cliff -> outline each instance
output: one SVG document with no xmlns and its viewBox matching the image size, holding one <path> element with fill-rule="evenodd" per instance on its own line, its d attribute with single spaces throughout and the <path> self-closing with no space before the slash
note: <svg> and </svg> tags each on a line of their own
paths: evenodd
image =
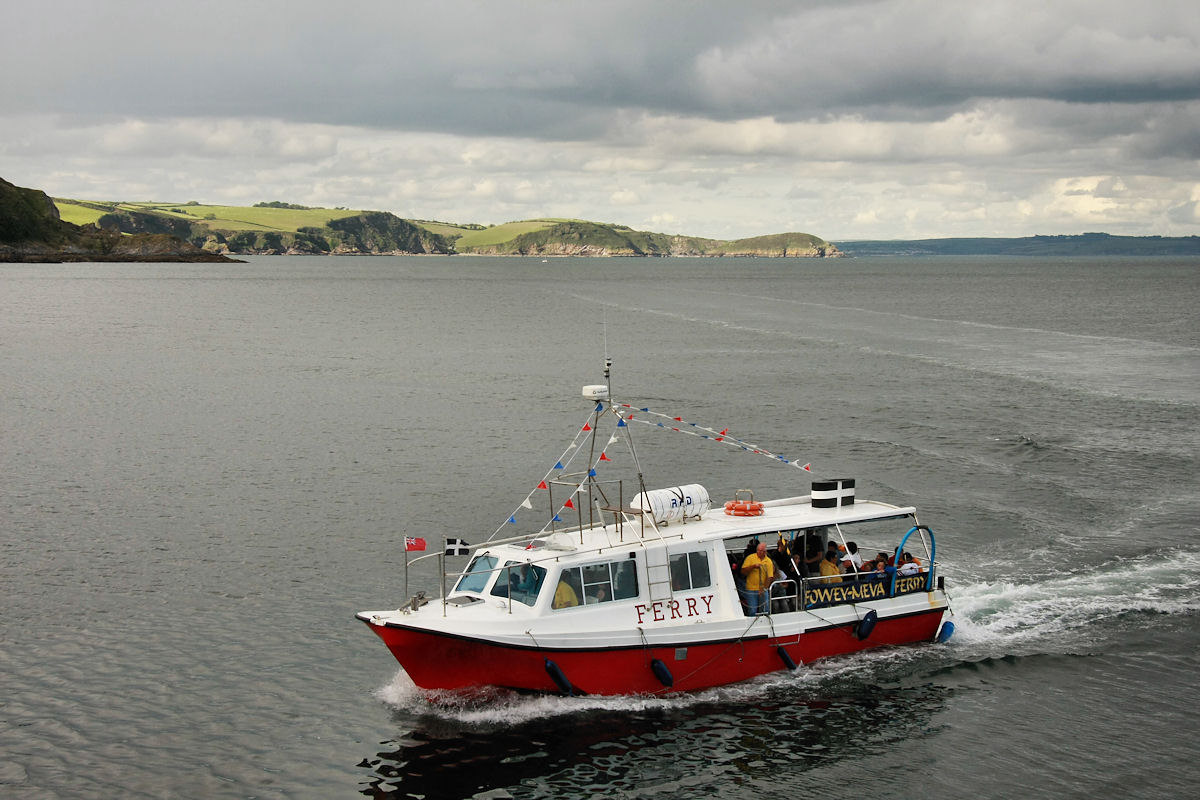
<svg viewBox="0 0 1200 800">
<path fill-rule="evenodd" d="M 100 228 L 94 225 L 77 226 L 62 220 L 53 201 L 41 190 L 18 187 L 0 178 L 0 261 L 25 263 L 103 261 L 186 262 L 233 261 L 227 257 L 208 252 L 169 234 L 159 233 L 124 236 L 119 232 Z"/>
<path fill-rule="evenodd" d="M 740 256 L 763 257 L 836 257 L 843 255 L 836 247 L 812 235 L 800 233 L 779 234 L 729 241 L 637 231 L 625 226 L 572 220 L 558 222 L 538 230 L 520 234 L 506 241 L 484 245 L 458 246 L 459 252 L 496 255 L 559 256 L 684 256 L 707 257 Z"/>
</svg>

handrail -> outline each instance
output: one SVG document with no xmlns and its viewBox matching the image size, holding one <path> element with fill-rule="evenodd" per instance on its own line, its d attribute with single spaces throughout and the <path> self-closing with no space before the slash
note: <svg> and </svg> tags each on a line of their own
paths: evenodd
<svg viewBox="0 0 1200 800">
<path fill-rule="evenodd" d="M 793 601 L 793 608 L 785 608 L 784 613 L 798 610 L 798 595 L 797 584 L 795 580 L 789 578 L 776 581 L 771 584 L 768 590 L 768 614 L 773 613 L 773 609 L 774 601 L 779 600 L 785 602 L 789 600 Z M 790 585 L 791 589 L 790 593 L 782 592 L 776 595 L 776 587 L 786 587 Z"/>
<path fill-rule="evenodd" d="M 929 551 L 928 556 L 930 561 L 926 584 L 926 591 L 933 591 L 934 567 L 936 560 L 936 542 L 933 532 L 928 526 L 918 524 L 909 529 L 903 536 L 894 557 L 898 561 L 901 554 L 905 552 L 904 547 L 909 538 L 914 532 L 923 531 L 929 534 Z M 890 594 L 894 595 L 897 575 L 893 572 L 891 584 Z"/>
</svg>

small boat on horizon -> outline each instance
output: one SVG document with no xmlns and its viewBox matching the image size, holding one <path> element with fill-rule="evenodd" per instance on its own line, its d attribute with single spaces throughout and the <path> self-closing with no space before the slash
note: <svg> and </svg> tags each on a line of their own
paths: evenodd
<svg viewBox="0 0 1200 800">
<path fill-rule="evenodd" d="M 637 421 L 771 457 L 812 477 L 807 464 L 802 465 L 718 431 L 611 399 L 608 384 L 584 387 L 583 397 L 594 405 L 588 419 L 555 464 L 488 541 L 472 547 L 455 536 L 442 536 L 442 549 L 410 559 L 409 549 L 425 547 L 425 537 L 408 537 L 405 552 L 405 596 L 410 564 L 437 557 L 443 578 L 439 598 L 418 591 L 398 609 L 356 614 L 381 638 L 416 686 L 430 691 L 498 687 L 522 691 L 609 695 L 689 692 L 738 682 L 771 672 L 798 669 L 812 660 L 882 646 L 946 640 L 954 632 L 932 531 L 918 521 L 915 508 L 859 499 L 851 479 L 814 480 L 808 495 L 757 501 L 748 489 L 716 507 L 700 483 L 647 491 L 630 428 Z M 631 482 L 600 478 L 618 452 L 623 445 L 638 476 Z M 519 516 L 547 520 L 535 533 L 498 537 Z M 447 572 L 445 559 L 470 554 L 466 570 Z M 863 552 L 874 556 L 872 568 L 860 559 Z M 818 571 L 813 553 L 829 563 Z"/>
</svg>

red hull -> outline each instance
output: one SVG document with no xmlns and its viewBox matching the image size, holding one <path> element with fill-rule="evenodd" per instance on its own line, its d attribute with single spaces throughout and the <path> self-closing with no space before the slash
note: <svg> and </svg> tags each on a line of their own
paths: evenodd
<svg viewBox="0 0 1200 800">
<path fill-rule="evenodd" d="M 686 692 L 734 683 L 788 668 L 778 649 L 782 647 L 795 664 L 880 646 L 932 641 L 941 622 L 945 609 L 934 609 L 916 614 L 879 620 L 866 641 L 859 641 L 847 625 L 794 636 L 752 638 L 715 643 L 689 643 L 683 646 L 590 650 L 559 650 L 510 647 L 411 628 L 371 625 L 418 687 L 449 690 L 490 685 L 514 689 L 551 692 L 561 691 L 547 668 L 546 660 L 553 662 L 577 692 L 604 695 Z M 669 670 L 674 685 L 666 688 L 650 665 L 656 658 Z"/>
</svg>

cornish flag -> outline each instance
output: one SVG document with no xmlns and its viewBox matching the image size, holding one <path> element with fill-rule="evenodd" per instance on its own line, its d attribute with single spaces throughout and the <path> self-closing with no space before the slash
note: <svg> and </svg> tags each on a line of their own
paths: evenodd
<svg viewBox="0 0 1200 800">
<path fill-rule="evenodd" d="M 446 540 L 445 556 L 465 556 L 469 554 L 470 545 L 462 539 L 450 539 Z"/>
<path fill-rule="evenodd" d="M 811 501 L 812 508 L 835 508 L 841 506 L 853 505 L 855 501 L 855 479 L 840 478 L 812 482 Z"/>
<path fill-rule="evenodd" d="M 405 537 L 405 547 L 406 551 L 422 551 L 426 550 L 426 542 L 424 538 Z"/>
</svg>

